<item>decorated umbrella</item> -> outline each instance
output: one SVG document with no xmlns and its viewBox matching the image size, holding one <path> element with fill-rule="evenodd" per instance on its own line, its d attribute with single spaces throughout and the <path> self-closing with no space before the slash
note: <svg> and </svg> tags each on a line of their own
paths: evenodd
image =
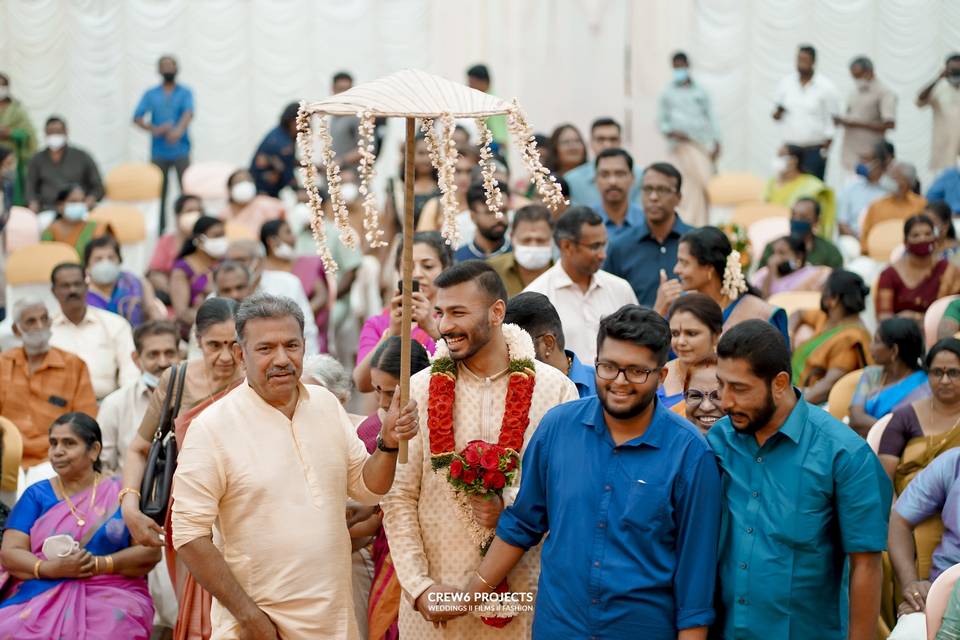
<svg viewBox="0 0 960 640">
<path fill-rule="evenodd" d="M 336 163 L 327 116 L 356 116 L 359 120 L 358 133 L 359 171 L 365 239 L 370 247 L 384 246 L 381 218 L 371 186 L 375 161 L 373 140 L 376 118 L 401 117 L 406 121 L 402 258 L 402 311 L 400 407 L 409 400 L 414 185 L 413 167 L 417 118 L 430 152 L 431 163 L 438 173 L 442 219 L 441 232 L 449 245 L 460 240 L 456 222 L 457 204 L 454 174 L 458 156 L 453 136 L 456 118 L 474 118 L 480 135 L 480 163 L 488 209 L 502 218 L 503 198 L 495 175 L 495 166 L 491 149 L 492 135 L 486 125 L 486 117 L 506 114 L 510 133 L 531 178 L 547 206 L 555 210 L 564 201 L 557 181 L 541 163 L 531 129 L 516 99 L 510 102 L 451 81 L 416 70 L 403 70 L 317 102 L 301 102 L 297 124 L 305 186 L 312 211 L 311 227 L 318 246 L 318 251 L 328 272 L 338 270 L 327 245 L 313 149 L 314 127 L 319 135 L 319 163 L 325 170 L 333 216 L 342 241 L 350 248 L 358 246 L 359 237 L 349 223 L 349 212 L 340 191 L 340 168 Z M 407 443 L 400 442 L 399 462 L 407 462 Z"/>
</svg>

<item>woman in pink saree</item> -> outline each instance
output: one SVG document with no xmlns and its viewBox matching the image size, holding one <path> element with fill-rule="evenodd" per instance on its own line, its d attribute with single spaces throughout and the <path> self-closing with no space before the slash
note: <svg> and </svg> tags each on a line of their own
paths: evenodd
<svg viewBox="0 0 960 640">
<path fill-rule="evenodd" d="M 101 431 L 95 420 L 86 414 L 74 412 L 58 418 L 50 429 L 50 458 L 57 476 L 30 486 L 14 507 L 8 519 L 0 551 L 3 569 L 0 575 L 0 639 L 39 640 L 66 638 L 77 640 L 116 638 L 143 640 L 150 638 L 154 611 L 145 576 L 161 557 L 157 549 L 131 545 L 130 536 L 118 509 L 119 480 L 100 476 Z"/>
</svg>

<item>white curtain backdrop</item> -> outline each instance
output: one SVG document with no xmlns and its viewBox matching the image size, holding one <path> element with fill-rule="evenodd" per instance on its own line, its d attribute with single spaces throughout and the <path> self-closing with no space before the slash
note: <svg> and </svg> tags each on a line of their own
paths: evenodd
<svg viewBox="0 0 960 640">
<path fill-rule="evenodd" d="M 276 122 L 286 102 L 327 96 L 332 73 L 346 68 L 361 82 L 410 66 L 462 81 L 468 65 L 482 61 L 490 65 L 496 94 L 520 98 L 537 130 L 547 132 L 561 122 L 572 121 L 584 131 L 595 116 L 610 115 L 625 122 L 628 146 L 642 164 L 660 158 L 665 147 L 653 124 L 656 98 L 669 76 L 669 55 L 678 48 L 690 53 L 695 76 L 711 93 L 723 131 L 722 169 L 767 172 L 777 136 L 770 115 L 775 84 L 792 69 L 796 44 L 809 41 L 819 49 L 818 71 L 830 77 L 845 95 L 853 87 L 846 66 L 854 55 L 867 54 L 874 60 L 879 78 L 900 95 L 896 129 L 890 136 L 901 158 L 913 160 L 924 171 L 929 153 L 930 114 L 913 106 L 915 94 L 940 71 L 945 53 L 960 48 L 960 2 L 951 0 L 552 0 L 338 0 L 3 0 L 0 4 L 0 70 L 10 75 L 13 94 L 27 106 L 38 129 L 51 113 L 66 117 L 73 142 L 91 151 L 105 172 L 120 162 L 148 158 L 148 135 L 131 125 L 132 112 L 143 91 L 157 82 L 156 59 L 167 52 L 180 59 L 180 81 L 194 89 L 197 115 L 191 128 L 194 161 L 223 160 L 246 166 L 261 136 Z"/>
</svg>

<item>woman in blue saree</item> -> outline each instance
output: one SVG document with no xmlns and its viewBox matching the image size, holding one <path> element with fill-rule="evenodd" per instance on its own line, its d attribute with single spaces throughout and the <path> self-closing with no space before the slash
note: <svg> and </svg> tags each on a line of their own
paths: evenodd
<svg viewBox="0 0 960 640">
<path fill-rule="evenodd" d="M 98 424 L 86 414 L 74 412 L 58 418 L 50 429 L 50 457 L 57 476 L 29 486 L 9 516 L 0 551 L 3 570 L 0 575 L 0 637 L 21 640 L 47 640 L 52 638 L 145 640 L 150 637 L 154 611 L 145 576 L 160 559 L 160 550 L 130 545 L 130 535 L 123 522 L 118 507 L 119 481 L 99 474 L 102 437 Z"/>
<path fill-rule="evenodd" d="M 871 354 L 876 365 L 865 368 L 853 396 L 849 413 L 850 426 L 864 434 L 876 420 L 931 393 L 922 362 L 925 351 L 923 335 L 918 324 L 910 318 L 893 317 L 881 322 L 870 346 Z"/>
</svg>

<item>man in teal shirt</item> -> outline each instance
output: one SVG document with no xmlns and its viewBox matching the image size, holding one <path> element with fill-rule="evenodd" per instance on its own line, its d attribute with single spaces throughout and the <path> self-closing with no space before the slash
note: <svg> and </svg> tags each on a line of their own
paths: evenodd
<svg viewBox="0 0 960 640">
<path fill-rule="evenodd" d="M 806 402 L 791 384 L 790 352 L 780 332 L 764 321 L 750 320 L 738 324 L 724 334 L 717 347 L 721 406 L 726 414 L 706 435 L 720 463 L 724 496 L 724 515 L 720 538 L 718 636 L 730 640 L 875 640 L 879 613 L 882 574 L 881 553 L 886 547 L 892 487 L 876 456 L 861 437 L 825 412 Z M 849 581 L 849 593 L 841 592 Z"/>
</svg>

